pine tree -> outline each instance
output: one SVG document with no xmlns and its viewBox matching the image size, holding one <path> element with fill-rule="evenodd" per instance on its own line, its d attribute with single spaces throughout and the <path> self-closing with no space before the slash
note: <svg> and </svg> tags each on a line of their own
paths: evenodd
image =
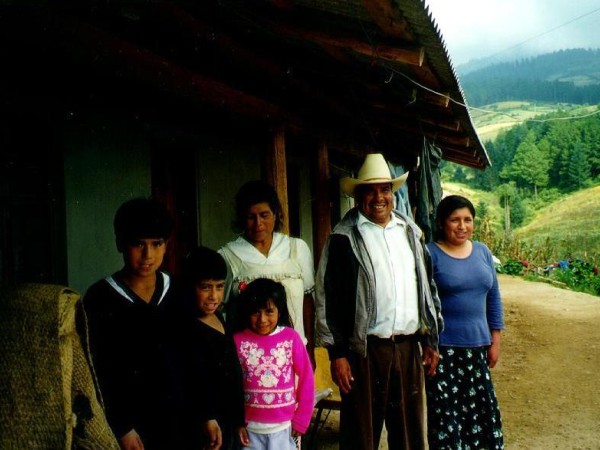
<svg viewBox="0 0 600 450">
<path fill-rule="evenodd" d="M 497 188 L 496 193 L 500 203 L 504 210 L 504 222 L 505 234 L 510 234 L 511 228 L 511 204 L 513 200 L 516 196 L 517 192 L 514 182 L 510 182 L 501 185 Z"/>
<path fill-rule="evenodd" d="M 548 174 L 549 164 L 547 156 L 535 143 L 536 136 L 534 132 L 530 131 L 527 135 L 522 143 L 518 147 L 509 170 L 509 173 L 516 179 L 521 181 L 527 185 L 533 187 L 534 197 L 537 197 L 537 193 L 538 187 L 545 187 L 548 183 L 549 179 Z"/>
<path fill-rule="evenodd" d="M 590 176 L 590 164 L 589 164 L 586 152 L 582 143 L 579 141 L 571 152 L 569 156 L 566 174 L 567 174 L 567 181 L 571 190 L 577 190 L 586 186 Z"/>
</svg>

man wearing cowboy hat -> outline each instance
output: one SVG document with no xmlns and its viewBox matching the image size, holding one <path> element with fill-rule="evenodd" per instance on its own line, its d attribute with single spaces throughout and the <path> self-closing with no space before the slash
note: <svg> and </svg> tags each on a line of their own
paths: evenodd
<svg viewBox="0 0 600 450">
<path fill-rule="evenodd" d="M 406 449 L 423 449 L 427 447 L 424 384 L 424 366 L 429 375 L 434 375 L 438 357 L 437 349 L 438 335 L 443 327 L 437 290 L 432 279 L 430 258 L 421 239 L 422 232 L 409 217 L 393 209 L 393 194 L 406 180 L 408 173 L 394 179 L 382 154 L 368 154 L 356 178 L 341 179 L 341 190 L 356 200 L 357 206 L 349 211 L 334 229 L 325 246 L 319 265 L 316 288 L 317 335 L 320 343 L 328 349 L 333 380 L 339 386 L 342 396 L 340 435 L 340 449 L 377 450 L 384 422 L 388 433 L 389 450 Z"/>
</svg>

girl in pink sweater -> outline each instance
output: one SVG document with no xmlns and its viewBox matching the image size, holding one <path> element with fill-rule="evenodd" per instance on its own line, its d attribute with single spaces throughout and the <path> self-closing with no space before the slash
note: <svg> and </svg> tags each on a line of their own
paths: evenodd
<svg viewBox="0 0 600 450">
<path fill-rule="evenodd" d="M 291 326 L 287 305 L 285 289 L 282 284 L 272 280 L 260 278 L 249 283 L 239 298 L 239 322 L 235 328 L 239 331 L 234 334 L 234 341 L 243 372 L 245 407 L 247 426 L 239 429 L 238 434 L 241 444 L 245 447 L 258 450 L 278 449 L 291 450 L 298 448 L 299 436 L 305 433 L 309 425 L 314 405 L 314 376 L 306 348 L 300 336 Z"/>
</svg>

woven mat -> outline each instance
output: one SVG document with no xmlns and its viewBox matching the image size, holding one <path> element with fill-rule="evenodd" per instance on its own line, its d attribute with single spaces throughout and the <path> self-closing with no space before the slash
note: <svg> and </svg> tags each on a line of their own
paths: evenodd
<svg viewBox="0 0 600 450">
<path fill-rule="evenodd" d="M 97 397 L 87 342 L 87 331 L 79 294 L 69 288 L 53 285 L 26 284 L 3 290 L 0 294 L 0 449 L 69 449 L 73 447 L 95 449 L 119 449 L 118 444 L 107 423 Z"/>
</svg>

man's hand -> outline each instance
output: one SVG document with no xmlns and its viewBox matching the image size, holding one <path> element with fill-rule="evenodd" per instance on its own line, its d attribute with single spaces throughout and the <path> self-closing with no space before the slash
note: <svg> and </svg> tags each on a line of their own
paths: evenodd
<svg viewBox="0 0 600 450">
<path fill-rule="evenodd" d="M 436 374 L 436 370 L 439 360 L 439 354 L 433 347 L 427 346 L 423 346 L 423 365 L 426 369 L 426 374 L 429 376 L 433 376 Z"/>
<path fill-rule="evenodd" d="M 144 446 L 140 437 L 134 429 L 132 429 L 118 440 L 121 448 L 121 449 L 126 450 L 144 450 Z"/>
<path fill-rule="evenodd" d="M 352 387 L 351 384 L 354 380 L 348 359 L 343 357 L 331 361 L 330 367 L 332 379 L 339 388 L 342 393 L 347 394 L 349 393 Z"/>
<path fill-rule="evenodd" d="M 208 445 L 206 448 L 213 450 L 219 450 L 222 445 L 222 432 L 219 425 L 215 419 L 206 421 L 203 425 L 206 434 L 208 439 Z"/>
</svg>

